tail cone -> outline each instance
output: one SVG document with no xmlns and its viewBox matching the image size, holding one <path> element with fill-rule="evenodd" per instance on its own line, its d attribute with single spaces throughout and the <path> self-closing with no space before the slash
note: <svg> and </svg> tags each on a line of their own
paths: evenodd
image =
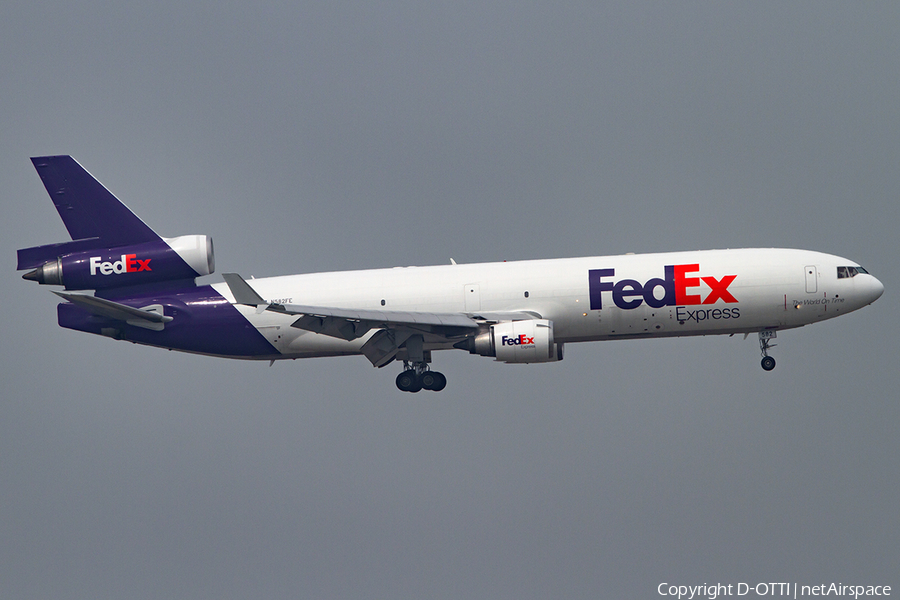
<svg viewBox="0 0 900 600">
<path fill-rule="evenodd" d="M 38 282 L 40 284 L 63 285 L 61 261 L 58 258 L 57 260 L 48 262 L 41 266 L 23 275 L 24 279 Z"/>
</svg>

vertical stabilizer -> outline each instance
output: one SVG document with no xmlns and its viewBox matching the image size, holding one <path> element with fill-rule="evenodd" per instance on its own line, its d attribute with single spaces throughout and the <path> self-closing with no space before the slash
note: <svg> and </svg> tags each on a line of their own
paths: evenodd
<svg viewBox="0 0 900 600">
<path fill-rule="evenodd" d="M 159 236 L 69 155 L 36 157 L 31 159 L 64 224 L 73 240 L 95 238 L 105 246 L 110 247 L 148 242 L 159 241 Z"/>
<path fill-rule="evenodd" d="M 137 286 L 165 286 L 182 285 L 215 270 L 212 239 L 203 235 L 189 235 L 166 239 L 158 235 L 69 155 L 33 157 L 33 163 L 73 241 L 21 249 L 17 251 L 17 270 L 33 269 L 22 277 L 46 285 L 63 285 L 68 290 L 114 290 L 133 289 Z"/>
</svg>

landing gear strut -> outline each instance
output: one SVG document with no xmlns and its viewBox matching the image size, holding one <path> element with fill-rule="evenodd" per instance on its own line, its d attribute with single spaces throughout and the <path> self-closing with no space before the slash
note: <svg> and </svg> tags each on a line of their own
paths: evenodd
<svg viewBox="0 0 900 600">
<path fill-rule="evenodd" d="M 759 341 L 762 358 L 761 363 L 762 368 L 766 371 L 770 371 L 775 368 L 776 362 L 774 358 L 768 355 L 768 350 L 776 345 L 771 343 L 772 339 L 776 338 L 776 332 L 773 330 L 759 331 Z"/>
<path fill-rule="evenodd" d="M 404 345 L 407 351 L 408 360 L 404 360 L 404 369 L 396 379 L 396 384 L 399 390 L 415 393 L 423 389 L 434 391 L 440 391 L 446 387 L 447 379 L 442 373 L 431 371 L 428 365 L 430 361 L 430 352 L 423 351 L 423 337 L 419 335 L 413 335 L 408 338 Z"/>
</svg>

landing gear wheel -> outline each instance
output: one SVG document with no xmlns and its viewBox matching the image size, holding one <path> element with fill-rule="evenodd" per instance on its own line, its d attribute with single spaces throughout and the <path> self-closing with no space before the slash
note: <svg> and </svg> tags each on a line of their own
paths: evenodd
<svg viewBox="0 0 900 600">
<path fill-rule="evenodd" d="M 429 364 L 431 360 L 431 352 L 423 349 L 423 335 L 413 335 L 408 338 L 404 345 L 407 357 L 403 359 L 404 369 L 396 378 L 396 384 L 399 390 L 415 393 L 423 389 L 434 391 L 439 391 L 446 387 L 447 380 L 443 374 L 429 369 Z"/>
<path fill-rule="evenodd" d="M 398 388 L 402 391 L 411 392 L 415 393 L 421 390 L 422 385 L 416 373 L 416 371 L 411 368 L 400 373 L 397 377 L 395 382 Z"/>
<path fill-rule="evenodd" d="M 447 380 L 445 376 L 440 372 L 435 373 L 436 381 L 434 385 L 431 389 L 436 392 L 444 389 L 447 384 Z"/>
<path fill-rule="evenodd" d="M 765 330 L 759 332 L 759 341 L 762 358 L 761 363 L 762 368 L 766 371 L 770 371 L 774 369 L 776 363 L 774 358 L 768 355 L 768 350 L 776 345 L 770 342 L 776 338 L 776 330 Z"/>
<path fill-rule="evenodd" d="M 435 373 L 430 371 L 426 371 L 420 375 L 420 381 L 423 389 L 432 390 L 435 383 L 436 382 Z"/>
<path fill-rule="evenodd" d="M 420 377 L 421 385 L 423 389 L 434 391 L 439 391 L 445 388 L 447 381 L 445 376 L 441 373 L 433 371 L 425 371 Z"/>
</svg>

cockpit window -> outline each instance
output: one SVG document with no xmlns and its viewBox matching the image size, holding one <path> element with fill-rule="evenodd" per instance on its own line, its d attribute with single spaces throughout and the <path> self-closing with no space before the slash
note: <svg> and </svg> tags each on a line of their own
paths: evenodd
<svg viewBox="0 0 900 600">
<path fill-rule="evenodd" d="M 846 266 L 838 266 L 837 269 L 837 275 L 838 279 L 855 277 L 859 273 L 867 274 L 869 272 L 862 267 Z"/>
</svg>

